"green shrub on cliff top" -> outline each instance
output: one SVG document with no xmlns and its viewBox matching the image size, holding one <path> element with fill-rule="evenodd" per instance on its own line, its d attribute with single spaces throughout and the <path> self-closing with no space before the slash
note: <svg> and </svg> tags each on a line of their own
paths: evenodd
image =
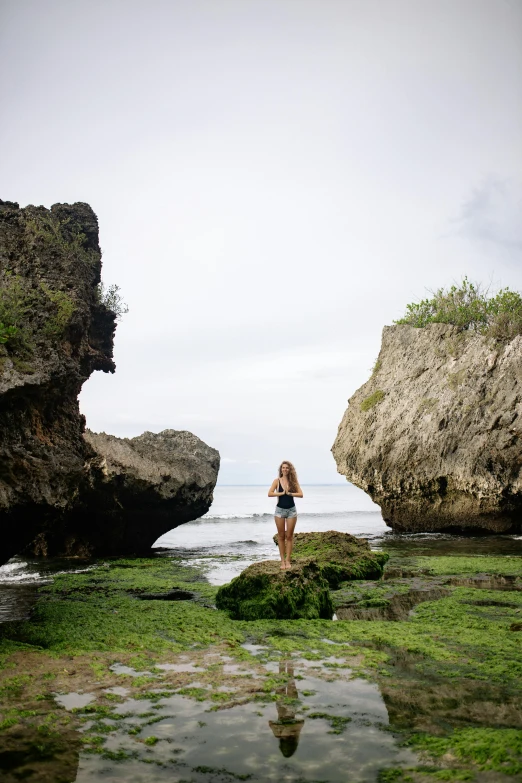
<svg viewBox="0 0 522 783">
<path fill-rule="evenodd" d="M 4 344 L 7 343 L 15 338 L 17 334 L 17 328 L 13 326 L 7 326 L 0 322 L 0 344 Z"/>
<path fill-rule="evenodd" d="M 26 233 L 34 247 L 42 249 L 47 252 L 55 253 L 59 251 L 61 255 L 69 261 L 75 258 L 79 258 L 88 263 L 95 261 L 97 257 L 96 251 L 88 247 L 86 241 L 86 236 L 79 225 L 69 218 L 61 219 L 56 214 L 35 210 L 31 216 L 26 218 Z"/>
<path fill-rule="evenodd" d="M 431 323 L 444 323 L 454 325 L 463 331 L 468 330 L 487 335 L 499 340 L 510 340 L 517 335 L 522 333 L 522 294 L 507 288 L 501 289 L 495 296 L 490 296 L 488 291 L 482 291 L 480 284 L 473 284 L 465 276 L 459 285 L 454 285 L 447 289 L 442 288 L 435 292 L 431 299 L 425 299 L 417 303 L 411 303 L 406 306 L 405 316 L 393 323 L 406 324 L 421 328 Z"/>
</svg>

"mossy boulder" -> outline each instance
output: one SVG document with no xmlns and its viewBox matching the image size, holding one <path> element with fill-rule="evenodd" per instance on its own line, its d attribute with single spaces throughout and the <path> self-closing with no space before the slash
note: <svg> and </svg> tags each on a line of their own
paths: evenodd
<svg viewBox="0 0 522 783">
<path fill-rule="evenodd" d="M 293 561 L 292 569 L 280 571 L 280 560 L 256 563 L 243 571 L 239 576 L 219 589 L 216 598 L 216 607 L 228 611 L 233 619 L 251 620 L 266 619 L 330 619 L 333 614 L 333 605 L 329 590 L 338 588 L 341 583 L 352 580 L 380 579 L 389 556 L 385 553 L 371 551 L 368 542 L 345 533 L 329 531 L 325 532 L 300 533 L 294 536 Z"/>
<path fill-rule="evenodd" d="M 368 580 L 379 579 L 382 575 L 384 566 L 389 558 L 388 553 L 371 551 L 367 539 L 357 538 L 349 534 L 336 531 L 299 533 L 294 536 L 293 557 L 294 562 L 298 563 L 303 560 L 312 560 L 317 564 L 322 575 L 333 589 L 337 589 L 342 582 L 353 580 Z M 273 540 L 277 543 L 277 534 Z"/>
<path fill-rule="evenodd" d="M 315 561 L 308 559 L 303 559 L 294 564 L 291 570 L 280 570 L 280 561 L 263 561 L 250 566 L 228 584 L 221 586 L 216 595 L 216 608 L 228 611 L 233 620 L 282 619 L 331 619 L 333 615 L 333 605 L 330 595 L 328 582 Z"/>
</svg>

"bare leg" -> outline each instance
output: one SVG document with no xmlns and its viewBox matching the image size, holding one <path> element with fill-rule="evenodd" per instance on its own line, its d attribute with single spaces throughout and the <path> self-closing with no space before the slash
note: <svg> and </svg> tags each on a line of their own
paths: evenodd
<svg viewBox="0 0 522 783">
<path fill-rule="evenodd" d="M 283 570 L 285 566 L 285 519 L 275 516 L 275 522 L 277 527 L 278 535 L 278 544 L 281 561 L 281 569 Z"/>
<path fill-rule="evenodd" d="M 286 537 L 285 535 L 286 543 L 286 568 L 291 568 L 291 556 L 293 545 L 293 538 L 295 526 L 297 521 L 297 517 L 286 519 Z"/>
</svg>

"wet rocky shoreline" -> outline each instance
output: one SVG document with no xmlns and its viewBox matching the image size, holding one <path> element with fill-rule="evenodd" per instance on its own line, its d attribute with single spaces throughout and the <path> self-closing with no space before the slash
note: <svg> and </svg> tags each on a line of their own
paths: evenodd
<svg viewBox="0 0 522 783">
<path fill-rule="evenodd" d="M 35 781 L 192 781 L 196 783 L 278 780 L 378 783 L 439 780 L 512 781 L 522 780 L 522 658 L 519 626 L 522 618 L 522 558 L 515 554 L 519 542 L 499 539 L 493 550 L 509 549 L 510 554 L 433 553 L 442 543 L 426 539 L 415 548 L 396 542 L 382 580 L 347 581 L 331 594 L 340 620 L 279 620 L 235 621 L 213 606 L 217 588 L 206 579 L 202 570 L 172 555 L 91 563 L 83 573 L 63 572 L 38 588 L 38 599 L 27 620 L 1 624 L 0 710 L 2 779 L 11 782 L 30 774 Z"/>
</svg>

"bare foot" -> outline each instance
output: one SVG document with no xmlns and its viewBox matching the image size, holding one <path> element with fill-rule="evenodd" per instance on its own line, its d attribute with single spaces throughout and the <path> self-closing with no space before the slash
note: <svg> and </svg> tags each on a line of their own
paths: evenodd
<svg viewBox="0 0 522 783">
<path fill-rule="evenodd" d="M 285 570 L 286 568 L 285 562 L 283 561 L 281 561 L 280 570 Z"/>
<path fill-rule="evenodd" d="M 292 567 L 290 562 L 288 561 L 286 561 L 285 565 L 285 569 L 288 570 L 292 569 L 290 568 Z"/>
</svg>

